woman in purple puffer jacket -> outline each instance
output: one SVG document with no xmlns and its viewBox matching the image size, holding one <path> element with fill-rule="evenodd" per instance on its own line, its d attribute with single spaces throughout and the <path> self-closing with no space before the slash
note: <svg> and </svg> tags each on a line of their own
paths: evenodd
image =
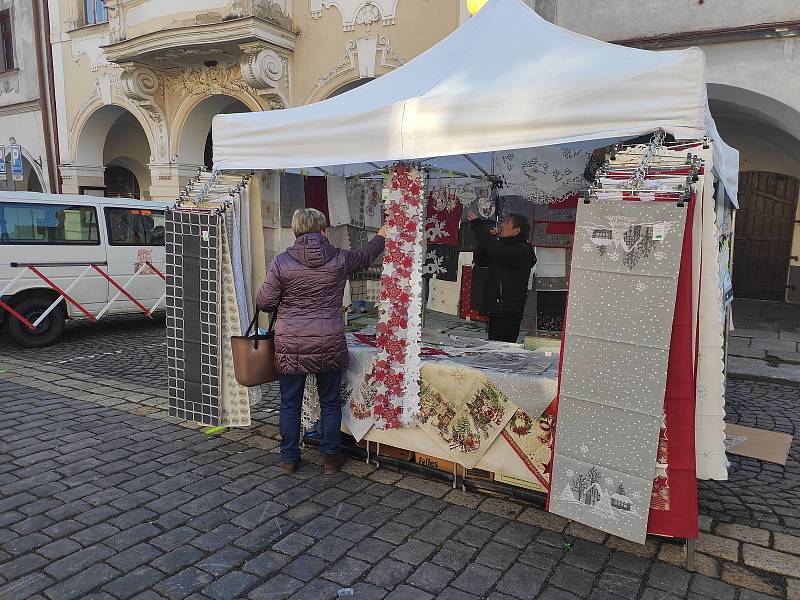
<svg viewBox="0 0 800 600">
<path fill-rule="evenodd" d="M 326 237 L 326 217 L 317 209 L 301 209 L 294 212 L 292 226 L 296 239 L 295 244 L 272 261 L 257 296 L 257 304 L 260 309 L 269 312 L 278 311 L 275 329 L 276 362 L 281 392 L 280 419 L 281 449 L 284 471 L 293 473 L 300 464 L 300 437 L 302 400 L 307 374 L 315 374 L 320 398 L 322 437 L 320 449 L 324 456 L 324 474 L 336 473 L 344 462 L 344 456 L 339 453 L 341 418 L 340 394 L 342 371 L 347 368 L 349 359 L 344 330 L 343 299 L 345 284 L 349 276 L 371 264 L 383 251 L 385 242 L 383 229 L 363 248 L 357 251 L 347 251 L 334 247 Z"/>
</svg>

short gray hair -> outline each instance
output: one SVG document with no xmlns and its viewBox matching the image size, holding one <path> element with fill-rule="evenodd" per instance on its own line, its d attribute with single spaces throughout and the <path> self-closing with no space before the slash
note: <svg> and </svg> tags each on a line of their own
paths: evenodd
<svg viewBox="0 0 800 600">
<path fill-rule="evenodd" d="M 298 209 L 294 212 L 291 224 L 295 236 L 298 237 L 310 233 L 319 233 L 325 231 L 327 227 L 327 221 L 325 215 L 317 209 L 311 208 Z"/>
</svg>

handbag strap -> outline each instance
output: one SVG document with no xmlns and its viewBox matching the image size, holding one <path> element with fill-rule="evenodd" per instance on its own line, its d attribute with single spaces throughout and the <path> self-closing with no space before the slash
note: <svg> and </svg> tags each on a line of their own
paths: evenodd
<svg viewBox="0 0 800 600">
<path fill-rule="evenodd" d="M 257 324 L 260 312 L 263 312 L 256 306 L 255 310 L 255 314 L 245 334 L 245 337 L 250 337 L 251 330 L 256 326 L 256 334 L 254 337 L 254 346 L 257 351 L 259 338 L 257 334 Z M 274 329 L 274 325 L 277 317 L 278 310 L 277 309 L 272 313 L 267 333 L 271 333 Z"/>
</svg>

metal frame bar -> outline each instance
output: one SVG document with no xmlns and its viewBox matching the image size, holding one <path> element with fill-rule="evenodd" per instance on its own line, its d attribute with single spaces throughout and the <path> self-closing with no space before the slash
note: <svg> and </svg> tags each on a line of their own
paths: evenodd
<svg viewBox="0 0 800 600">
<path fill-rule="evenodd" d="M 67 293 L 72 290 L 91 268 L 91 266 L 87 266 L 81 274 L 66 290 L 62 290 L 52 281 L 44 275 L 34 266 L 28 264 L 28 268 L 38 276 L 53 289 L 60 294 L 59 298 L 41 315 L 34 324 L 34 327 L 38 326 L 41 322 L 58 304 L 63 298 L 72 304 L 93 322 L 98 320 Z"/>
<path fill-rule="evenodd" d="M 97 314 L 96 319 L 100 319 L 110 308 L 120 295 L 124 295 L 129 300 L 135 304 L 146 316 L 149 310 L 127 292 L 127 288 L 139 275 L 144 269 L 148 268 L 145 262 L 122 287 L 106 273 L 100 269 L 95 264 L 91 267 L 102 276 L 118 290 L 114 297 L 110 300 L 104 308 Z"/>
</svg>

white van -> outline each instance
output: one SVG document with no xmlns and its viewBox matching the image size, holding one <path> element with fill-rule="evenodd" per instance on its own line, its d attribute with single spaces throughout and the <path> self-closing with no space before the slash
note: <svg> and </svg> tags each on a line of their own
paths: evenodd
<svg viewBox="0 0 800 600">
<path fill-rule="evenodd" d="M 33 348 L 51 345 L 61 336 L 66 318 L 95 318 L 118 313 L 147 312 L 163 298 L 165 292 L 164 269 L 164 212 L 168 203 L 101 197 L 0 191 L 0 322 L 11 339 L 22 346 Z M 74 302 L 64 299 L 31 331 L 24 321 L 34 325 L 63 292 Z M 106 308 L 115 295 L 116 300 Z"/>
</svg>

